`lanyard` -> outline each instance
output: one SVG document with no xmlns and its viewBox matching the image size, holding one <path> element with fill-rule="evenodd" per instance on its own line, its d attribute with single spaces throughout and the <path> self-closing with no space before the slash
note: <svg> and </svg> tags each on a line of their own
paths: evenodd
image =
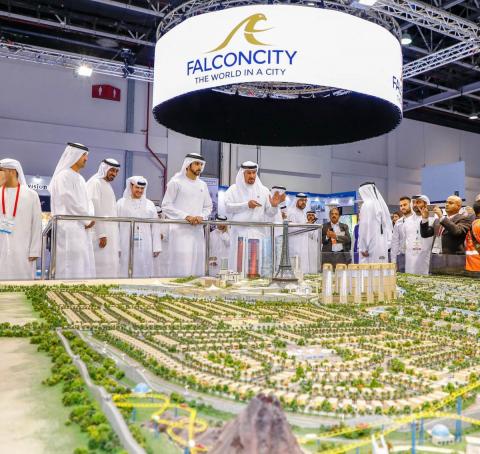
<svg viewBox="0 0 480 454">
<path fill-rule="evenodd" d="M 16 216 L 18 205 L 19 196 L 20 190 L 20 182 L 17 187 L 17 188 L 14 207 L 13 214 L 13 218 L 17 217 Z M 6 185 L 4 185 L 2 189 L 2 211 L 4 216 L 6 216 L 5 197 L 5 193 Z"/>
</svg>

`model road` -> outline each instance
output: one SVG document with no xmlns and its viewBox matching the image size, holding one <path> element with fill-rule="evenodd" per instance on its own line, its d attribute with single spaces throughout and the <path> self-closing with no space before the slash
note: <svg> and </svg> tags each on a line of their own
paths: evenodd
<svg viewBox="0 0 480 454">
<path fill-rule="evenodd" d="M 110 423 L 113 429 L 118 436 L 123 446 L 129 454 L 145 454 L 145 450 L 141 447 L 133 437 L 123 417 L 116 406 L 110 399 L 110 394 L 102 387 L 95 385 L 92 381 L 85 363 L 80 359 L 78 355 L 75 355 L 71 349 L 68 340 L 62 334 L 58 328 L 57 333 L 66 351 L 79 371 L 85 384 L 94 396 L 103 412 Z"/>
</svg>

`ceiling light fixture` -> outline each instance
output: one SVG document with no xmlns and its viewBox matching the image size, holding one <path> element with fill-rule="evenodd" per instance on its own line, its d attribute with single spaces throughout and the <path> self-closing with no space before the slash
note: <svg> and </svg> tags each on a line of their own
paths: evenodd
<svg viewBox="0 0 480 454">
<path fill-rule="evenodd" d="M 412 39 L 410 35 L 408 33 L 404 33 L 406 34 L 403 34 L 401 40 L 401 44 L 407 46 L 411 44 L 412 43 Z"/>
<path fill-rule="evenodd" d="M 83 64 L 77 68 L 77 74 L 80 76 L 87 77 L 91 77 L 93 70 L 90 66 Z"/>
<path fill-rule="evenodd" d="M 366 6 L 372 6 L 378 1 L 376 0 L 359 0 L 358 3 L 358 4 Z"/>
</svg>

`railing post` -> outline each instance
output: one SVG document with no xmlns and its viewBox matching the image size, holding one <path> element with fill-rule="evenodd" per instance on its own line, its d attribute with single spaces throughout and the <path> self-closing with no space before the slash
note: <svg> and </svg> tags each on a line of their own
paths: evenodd
<svg viewBox="0 0 480 454">
<path fill-rule="evenodd" d="M 56 217 L 53 218 L 52 229 L 51 241 L 50 262 L 49 275 L 49 279 L 53 280 L 55 279 L 56 269 L 57 242 L 57 230 L 58 222 Z"/>
<path fill-rule="evenodd" d="M 275 276 L 275 261 L 276 257 L 275 232 L 275 228 L 273 225 L 270 227 L 271 247 L 271 278 L 273 279 Z"/>
<path fill-rule="evenodd" d="M 317 239 L 317 246 L 318 250 L 317 255 L 317 273 L 320 273 L 322 268 L 322 255 L 321 257 L 322 251 L 322 226 L 319 226 L 317 229 L 318 234 Z"/>
<path fill-rule="evenodd" d="M 209 276 L 209 267 L 210 247 L 210 224 L 208 223 L 204 225 L 205 231 L 205 276 Z"/>
<path fill-rule="evenodd" d="M 128 272 L 128 278 L 132 278 L 133 277 L 134 257 L 134 244 L 135 226 L 136 222 L 131 220 L 130 225 L 130 234 L 129 251 Z"/>
<path fill-rule="evenodd" d="M 45 280 L 45 272 L 46 252 L 46 242 L 47 244 L 46 237 L 47 235 L 49 230 L 47 229 L 46 228 L 46 232 L 42 232 L 42 236 L 41 255 L 40 261 L 41 265 L 41 280 Z"/>
</svg>

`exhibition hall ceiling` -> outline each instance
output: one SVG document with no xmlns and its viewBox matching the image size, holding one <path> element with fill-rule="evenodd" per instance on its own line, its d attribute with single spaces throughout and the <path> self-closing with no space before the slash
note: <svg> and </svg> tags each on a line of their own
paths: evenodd
<svg viewBox="0 0 480 454">
<path fill-rule="evenodd" d="M 405 117 L 480 133 L 480 119 L 470 119 L 480 112 L 480 33 L 478 29 L 480 18 L 480 0 L 427 0 L 422 3 L 434 8 L 423 11 L 416 0 L 380 0 L 372 7 L 396 18 L 404 37 L 412 40 L 411 44 L 402 46 L 404 65 L 425 57 L 435 55 L 466 41 L 476 46 L 474 51 L 459 53 L 435 68 L 404 79 L 404 101 Z M 129 66 L 139 65 L 149 67 L 153 65 L 157 28 L 164 15 L 186 2 L 179 0 L 39 0 L 32 1 L 0 0 L 0 42 L 29 45 L 121 62 Z M 473 24 L 473 35 L 457 36 L 441 27 L 432 26 L 436 11 L 451 14 L 450 18 L 461 18 Z M 291 0 L 277 3 L 306 3 L 301 1 Z M 447 27 L 452 30 L 456 27 L 450 23 Z M 343 4 L 352 2 L 344 0 L 338 0 Z M 419 11 L 413 16 L 410 11 Z"/>
</svg>

